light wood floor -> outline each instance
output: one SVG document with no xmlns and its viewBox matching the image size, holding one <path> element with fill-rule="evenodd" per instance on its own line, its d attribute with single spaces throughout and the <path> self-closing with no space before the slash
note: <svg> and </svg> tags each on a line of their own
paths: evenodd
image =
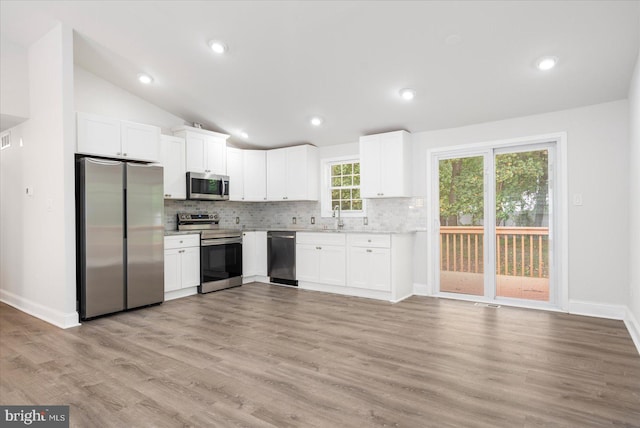
<svg viewBox="0 0 640 428">
<path fill-rule="evenodd" d="M 70 404 L 72 427 L 145 427 L 149 426 L 256 427 L 575 427 L 640 426 L 640 358 L 622 322 L 523 309 L 478 307 L 468 302 L 417 297 L 395 304 L 260 284 L 251 284 L 238 288 L 166 302 L 160 306 L 102 318 L 68 330 L 60 330 L 0 303 L 0 404 Z"/>
</svg>

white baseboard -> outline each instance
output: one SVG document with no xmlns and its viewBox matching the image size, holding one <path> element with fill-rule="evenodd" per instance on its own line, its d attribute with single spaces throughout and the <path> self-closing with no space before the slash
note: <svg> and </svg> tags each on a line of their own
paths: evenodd
<svg viewBox="0 0 640 428">
<path fill-rule="evenodd" d="M 579 315 L 620 320 L 624 320 L 626 316 L 627 310 L 626 306 L 620 305 L 605 304 L 583 301 L 569 300 L 569 313 Z"/>
<path fill-rule="evenodd" d="M 53 325 L 64 329 L 79 326 L 79 316 L 76 311 L 65 313 L 48 307 L 5 290 L 0 290 L 0 301 L 1 301 L 21 311 L 40 319 Z"/>
<path fill-rule="evenodd" d="M 428 285 L 425 283 L 413 283 L 413 295 L 424 296 L 429 296 L 430 294 L 429 295 Z"/>
<path fill-rule="evenodd" d="M 193 287 L 166 292 L 165 291 L 164 300 L 168 301 L 189 296 L 194 295 L 198 293 L 197 288 L 197 286 Z"/>
<path fill-rule="evenodd" d="M 626 311 L 626 316 L 624 319 L 625 324 L 634 343 L 639 354 L 640 352 L 640 323 L 628 307 Z"/>
</svg>

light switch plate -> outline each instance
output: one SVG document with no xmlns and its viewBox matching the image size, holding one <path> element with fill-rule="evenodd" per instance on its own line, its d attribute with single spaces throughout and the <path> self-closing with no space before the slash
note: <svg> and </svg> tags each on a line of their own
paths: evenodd
<svg viewBox="0 0 640 428">
<path fill-rule="evenodd" d="M 366 225 L 364 226 L 368 225 L 368 217 L 363 217 L 363 225 Z"/>
<path fill-rule="evenodd" d="M 583 204 L 583 198 L 581 193 L 574 193 L 573 198 L 573 205 L 576 206 L 582 206 Z"/>
<path fill-rule="evenodd" d="M 311 224 L 314 225 L 315 223 L 315 217 L 311 217 Z"/>
</svg>

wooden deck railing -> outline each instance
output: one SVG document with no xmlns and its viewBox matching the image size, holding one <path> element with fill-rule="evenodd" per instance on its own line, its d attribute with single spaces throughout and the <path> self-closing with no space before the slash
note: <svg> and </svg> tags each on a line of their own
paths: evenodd
<svg viewBox="0 0 640 428">
<path fill-rule="evenodd" d="M 500 275 L 506 275 L 536 277 L 548 277 L 548 227 L 496 227 L 496 273 Z M 446 271 L 484 273 L 483 256 L 483 234 L 484 230 L 482 226 L 440 226 L 440 269 Z"/>
</svg>

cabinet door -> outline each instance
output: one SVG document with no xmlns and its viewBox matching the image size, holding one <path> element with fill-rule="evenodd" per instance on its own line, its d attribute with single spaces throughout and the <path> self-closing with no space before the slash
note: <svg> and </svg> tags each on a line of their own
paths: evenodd
<svg viewBox="0 0 640 428">
<path fill-rule="evenodd" d="M 307 150 L 305 146 L 299 146 L 295 147 L 290 147 L 286 149 L 286 167 L 285 171 L 286 195 L 285 194 L 287 200 L 303 200 L 308 199 L 307 192 L 307 174 L 310 174 L 307 170 Z"/>
<path fill-rule="evenodd" d="M 179 249 L 172 249 L 164 251 L 164 293 L 177 290 L 181 288 L 181 267 L 180 258 L 181 254 Z"/>
<path fill-rule="evenodd" d="M 276 201 L 286 200 L 286 149 L 275 149 L 267 151 L 267 200 Z"/>
<path fill-rule="evenodd" d="M 109 157 L 122 157 L 120 137 L 120 121 L 115 119 L 105 118 L 100 116 L 79 112 L 77 115 L 77 152 L 79 153 L 99 155 Z"/>
<path fill-rule="evenodd" d="M 262 150 L 245 150 L 243 154 L 244 188 L 244 201 L 266 201 L 267 195 L 266 152 Z"/>
<path fill-rule="evenodd" d="M 403 178 L 405 166 L 404 163 L 404 148 L 401 136 L 395 133 L 385 134 L 380 135 L 380 149 L 381 157 L 379 170 L 380 174 L 380 185 L 379 183 L 380 196 L 387 197 L 391 197 L 410 196 L 405 194 L 403 183 Z"/>
<path fill-rule="evenodd" d="M 159 160 L 160 145 L 160 130 L 158 127 L 130 122 L 125 121 L 121 121 L 121 145 L 123 158 L 155 162 Z"/>
<path fill-rule="evenodd" d="M 268 269 L 267 266 L 267 231 L 259 231 L 255 233 L 255 275 L 263 276 L 267 276 Z"/>
<path fill-rule="evenodd" d="M 242 257 L 243 277 L 251 276 L 255 275 L 256 268 L 255 264 L 256 258 L 256 232 L 243 232 L 242 253 Z"/>
<path fill-rule="evenodd" d="M 387 291 L 391 291 L 391 266 L 390 249 L 373 248 L 375 249 L 367 249 L 369 260 L 369 286 L 366 287 L 374 290 Z"/>
<path fill-rule="evenodd" d="M 245 199 L 244 190 L 244 164 L 243 159 L 245 154 L 243 150 L 234 148 L 227 148 L 227 174 L 229 178 L 230 185 L 229 190 L 229 199 L 232 201 L 241 201 Z"/>
<path fill-rule="evenodd" d="M 186 169 L 190 172 L 199 172 L 203 173 L 206 172 L 205 153 L 205 142 L 206 138 L 205 135 L 194 133 L 186 133 Z"/>
<path fill-rule="evenodd" d="M 164 195 L 165 199 L 186 199 L 186 175 L 185 152 L 185 140 L 179 137 L 161 136 L 161 160 L 164 170 Z"/>
<path fill-rule="evenodd" d="M 369 259 L 367 249 L 360 247 L 350 247 L 349 254 L 348 281 L 347 285 L 351 287 L 364 288 L 368 288 L 369 268 Z"/>
<path fill-rule="evenodd" d="M 226 157 L 226 141 L 223 139 L 211 136 L 206 136 L 205 154 L 206 158 L 206 171 L 211 173 L 225 175 L 227 174 Z"/>
<path fill-rule="evenodd" d="M 346 285 L 346 251 L 344 246 L 320 246 L 319 255 L 319 275 L 320 277 L 318 282 L 326 284 L 342 286 Z"/>
<path fill-rule="evenodd" d="M 190 247 L 181 249 L 181 287 L 184 288 L 198 286 L 200 283 L 200 247 Z"/>
<path fill-rule="evenodd" d="M 378 135 L 361 137 L 360 142 L 361 188 L 361 194 L 363 198 L 377 198 L 382 196 L 381 183 L 381 179 L 382 157 L 380 139 Z"/>
<path fill-rule="evenodd" d="M 320 274 L 319 251 L 316 245 L 306 244 L 296 244 L 296 279 L 302 281 L 319 282 Z"/>
</svg>

